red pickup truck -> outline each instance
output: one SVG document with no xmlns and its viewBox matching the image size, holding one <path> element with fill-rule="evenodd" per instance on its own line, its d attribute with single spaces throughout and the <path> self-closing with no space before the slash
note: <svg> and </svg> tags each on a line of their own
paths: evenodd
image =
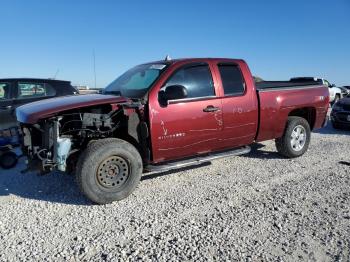
<svg viewBox="0 0 350 262">
<path fill-rule="evenodd" d="M 28 157 L 28 169 L 40 168 L 43 173 L 56 169 L 63 171 L 75 171 L 78 183 L 83 193 L 94 202 L 102 204 L 125 198 L 135 189 L 143 173 L 156 173 L 198 164 L 221 157 L 248 153 L 250 144 L 261 141 L 275 139 L 278 152 L 288 158 L 301 156 L 307 150 L 310 140 L 310 131 L 325 126 L 329 100 L 329 92 L 327 87 L 313 82 L 271 81 L 255 83 L 247 65 L 243 60 L 229 59 L 201 58 L 158 61 L 139 65 L 126 72 L 105 88 L 102 94 L 60 97 L 36 102 L 19 107 L 16 112 L 23 134 L 23 151 Z"/>
</svg>

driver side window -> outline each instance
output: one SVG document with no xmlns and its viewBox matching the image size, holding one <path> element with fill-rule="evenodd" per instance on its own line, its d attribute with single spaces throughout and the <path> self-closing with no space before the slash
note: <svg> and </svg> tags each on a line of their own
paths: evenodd
<svg viewBox="0 0 350 262">
<path fill-rule="evenodd" d="M 163 91 L 168 86 L 176 85 L 180 85 L 185 87 L 187 91 L 187 98 L 195 98 L 202 97 L 215 96 L 214 87 L 211 73 L 208 65 L 197 65 L 193 66 L 186 66 L 180 69 L 173 74 L 168 80 L 166 84 L 162 89 Z"/>
</svg>

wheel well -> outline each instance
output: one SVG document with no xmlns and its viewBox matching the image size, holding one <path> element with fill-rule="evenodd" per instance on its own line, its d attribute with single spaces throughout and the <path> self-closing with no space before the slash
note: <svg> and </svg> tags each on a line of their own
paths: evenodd
<svg viewBox="0 0 350 262">
<path fill-rule="evenodd" d="M 139 142 L 132 136 L 130 134 L 124 133 L 126 134 L 123 134 L 116 136 L 115 137 L 126 141 L 133 145 L 139 152 L 142 157 L 143 151 L 142 153 L 142 149 Z"/>
<path fill-rule="evenodd" d="M 301 108 L 295 109 L 290 112 L 288 116 L 296 116 L 301 117 L 307 120 L 310 126 L 311 131 L 312 130 L 314 126 L 316 118 L 316 109 L 312 107 L 304 107 L 306 108 Z"/>
</svg>

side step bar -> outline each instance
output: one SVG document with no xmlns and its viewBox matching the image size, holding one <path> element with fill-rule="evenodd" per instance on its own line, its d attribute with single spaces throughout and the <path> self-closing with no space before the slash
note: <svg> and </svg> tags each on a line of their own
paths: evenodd
<svg viewBox="0 0 350 262">
<path fill-rule="evenodd" d="M 179 169 L 192 166 L 196 166 L 217 159 L 223 158 L 225 157 L 236 156 L 249 153 L 251 149 L 248 145 L 244 147 L 238 148 L 233 150 L 216 153 L 211 153 L 206 155 L 179 161 L 173 162 L 169 162 L 164 164 L 156 165 L 149 165 L 144 168 L 144 175 L 146 175 L 166 172 L 172 170 Z"/>
</svg>

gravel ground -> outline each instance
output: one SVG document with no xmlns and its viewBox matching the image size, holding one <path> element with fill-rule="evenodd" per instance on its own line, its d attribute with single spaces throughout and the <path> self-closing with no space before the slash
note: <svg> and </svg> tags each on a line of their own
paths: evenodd
<svg viewBox="0 0 350 262">
<path fill-rule="evenodd" d="M 350 261 L 350 255 L 350 131 L 336 131 L 329 126 L 313 134 L 309 151 L 302 157 L 291 160 L 282 158 L 275 152 L 274 143 L 270 141 L 254 145 L 250 155 L 216 160 L 210 165 L 160 176 L 145 177 L 134 194 L 125 200 L 105 206 L 92 205 L 78 191 L 73 178 L 65 174 L 54 173 L 40 178 L 34 174 L 20 174 L 19 170 L 24 168 L 23 159 L 16 170 L 0 170 L 0 244 L 0 261 L 36 260 L 78 261 L 87 260 L 107 261 L 134 260 L 156 261 L 181 260 L 235 260 L 258 261 L 262 260 L 285 261 Z"/>
</svg>

